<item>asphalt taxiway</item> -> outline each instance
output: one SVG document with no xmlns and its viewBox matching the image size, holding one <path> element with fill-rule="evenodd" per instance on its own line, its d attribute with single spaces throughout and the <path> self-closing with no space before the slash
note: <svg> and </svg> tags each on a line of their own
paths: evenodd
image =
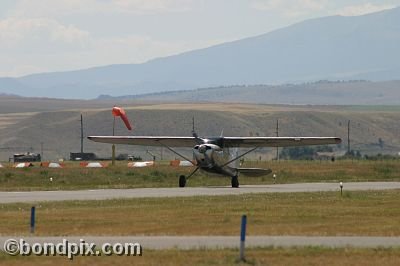
<svg viewBox="0 0 400 266">
<path fill-rule="evenodd" d="M 98 248 L 107 242 L 113 245 L 116 243 L 139 243 L 145 249 L 188 249 L 211 248 L 238 248 L 240 243 L 240 236 L 79 236 L 50 237 L 20 236 L 0 236 L 0 250 L 4 249 L 4 243 L 9 239 L 14 239 L 18 241 L 22 239 L 31 245 L 35 243 L 51 243 L 55 244 L 62 243 L 64 238 L 71 243 L 80 243 L 81 239 L 88 243 L 95 243 Z M 320 246 L 332 248 L 357 247 L 359 248 L 400 247 L 400 237 L 360 236 L 248 236 L 246 239 L 246 247 L 297 247 Z"/>
<path fill-rule="evenodd" d="M 252 193 L 280 193 L 303 192 L 334 191 L 340 191 L 339 183 L 297 183 L 295 184 L 254 185 L 244 185 L 239 188 L 223 187 L 196 187 L 174 188 L 146 188 L 124 189 L 79 190 L 77 191 L 40 191 L 18 192 L 0 192 L 0 203 L 24 203 L 50 201 L 81 200 L 101 200 L 121 198 L 149 198 L 172 197 L 209 196 L 232 195 L 236 195 Z M 352 182 L 350 183 L 343 183 L 343 191 L 377 190 L 400 189 L 400 182 Z"/>
</svg>

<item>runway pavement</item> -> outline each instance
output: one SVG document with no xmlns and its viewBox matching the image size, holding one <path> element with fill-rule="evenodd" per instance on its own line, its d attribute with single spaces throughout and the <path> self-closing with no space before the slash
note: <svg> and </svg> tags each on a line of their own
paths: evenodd
<svg viewBox="0 0 400 266">
<path fill-rule="evenodd" d="M 0 203 L 24 203 L 50 201 L 79 200 L 101 200 L 119 198 L 141 198 L 178 197 L 201 196 L 235 195 L 251 193 L 277 193 L 300 192 L 335 191 L 340 191 L 339 183 L 299 183 L 295 184 L 256 185 L 246 185 L 239 188 L 223 187 L 196 187 L 174 188 L 148 188 L 126 189 L 81 190 L 77 191 L 42 191 L 20 192 L 0 192 Z M 400 189 L 400 182 L 353 182 L 343 184 L 343 191 L 373 190 L 377 190 Z"/>
<path fill-rule="evenodd" d="M 80 243 L 81 238 L 87 243 L 95 243 L 97 247 L 101 247 L 105 243 L 115 244 L 116 243 L 139 243 L 145 251 L 147 249 L 173 249 L 171 248 L 184 249 L 213 248 L 239 248 L 240 236 L 83 236 L 79 237 L 75 236 L 61 237 L 28 237 L 2 236 L 0 239 L 0 250 L 4 250 L 4 243 L 9 239 L 16 239 L 18 242 L 22 239 L 31 245 L 35 243 L 51 243 L 55 244 L 62 243 L 64 238 L 70 243 Z M 246 239 L 246 247 L 291 247 L 320 246 L 333 248 L 350 247 L 372 248 L 383 247 L 400 247 L 400 237 L 378 237 L 356 236 L 262 236 L 248 236 Z"/>
</svg>

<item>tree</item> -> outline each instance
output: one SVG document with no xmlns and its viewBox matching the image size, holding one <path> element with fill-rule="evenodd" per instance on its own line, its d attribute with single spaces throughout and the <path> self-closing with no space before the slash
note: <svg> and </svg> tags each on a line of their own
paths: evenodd
<svg viewBox="0 0 400 266">
<path fill-rule="evenodd" d="M 314 159 L 314 155 L 318 152 L 333 152 L 333 148 L 329 146 L 320 146 L 312 147 L 308 146 L 305 146 L 301 147 L 286 147 L 282 149 L 280 157 L 284 159 L 305 160 L 312 160 Z"/>
<path fill-rule="evenodd" d="M 381 149 L 383 149 L 384 145 L 384 141 L 380 138 L 378 139 L 378 143 Z"/>
</svg>

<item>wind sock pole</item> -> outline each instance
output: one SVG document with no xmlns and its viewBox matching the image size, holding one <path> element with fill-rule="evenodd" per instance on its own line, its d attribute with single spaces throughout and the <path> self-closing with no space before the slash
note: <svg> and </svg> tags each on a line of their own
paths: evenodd
<svg viewBox="0 0 400 266">
<path fill-rule="evenodd" d="M 112 147 L 112 166 L 116 165 L 115 164 L 115 144 L 113 144 Z M 115 136 L 115 117 L 114 115 L 113 126 L 113 136 Z"/>
<path fill-rule="evenodd" d="M 121 118 L 128 130 L 132 130 L 132 127 L 125 112 L 122 108 L 114 106 L 112 110 L 112 113 L 114 117 L 113 126 L 113 136 L 115 136 L 115 118 L 116 116 L 120 116 Z M 112 166 L 116 165 L 115 164 L 115 146 L 113 143 L 112 150 Z"/>
</svg>

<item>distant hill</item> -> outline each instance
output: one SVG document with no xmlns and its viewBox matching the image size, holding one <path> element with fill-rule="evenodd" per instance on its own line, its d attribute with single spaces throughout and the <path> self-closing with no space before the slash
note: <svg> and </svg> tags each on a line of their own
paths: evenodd
<svg viewBox="0 0 400 266">
<path fill-rule="evenodd" d="M 161 135 L 190 136 L 192 128 L 192 117 L 195 117 L 195 126 L 197 133 L 201 136 L 220 136 L 222 129 L 225 136 L 275 136 L 276 120 L 279 119 L 279 136 L 335 136 L 343 138 L 343 144 L 335 149 L 345 150 L 347 146 L 347 122 L 351 119 L 351 139 L 352 149 L 359 150 L 363 153 L 384 153 L 397 154 L 400 150 L 400 140 L 398 136 L 399 128 L 400 107 L 324 106 L 249 105 L 239 104 L 191 104 L 155 104 L 139 106 L 124 106 L 134 127 L 133 132 L 127 131 L 121 121 L 117 120 L 116 127 L 116 135 Z M 112 135 L 113 118 L 109 107 L 99 109 L 88 109 L 0 115 L 0 161 L 6 161 L 13 153 L 27 151 L 40 152 L 42 142 L 45 160 L 53 160 L 63 157 L 68 158 L 70 152 L 76 152 L 80 150 L 80 114 L 83 113 L 85 135 Z M 159 157 L 162 149 L 158 147 L 143 147 L 124 145 L 117 145 L 117 152 L 138 155 L 145 159 L 151 158 L 146 152 L 147 148 Z M 85 140 L 85 151 L 92 152 L 104 157 L 110 156 L 111 146 L 106 144 L 96 143 Z M 274 149 L 263 149 L 251 156 L 257 156 L 261 155 L 266 158 L 268 151 L 273 157 Z M 164 149 L 164 158 L 175 158 L 175 155 Z M 191 149 L 181 151 L 188 156 L 192 156 Z"/>
<path fill-rule="evenodd" d="M 90 99 L 102 94 L 117 96 L 122 95 L 133 95 L 175 90 L 183 90 L 210 87 L 238 85 L 300 83 L 321 80 L 368 80 L 375 81 L 400 79 L 400 54 L 398 50 L 400 46 L 400 8 L 393 9 L 356 17 L 333 16 L 309 20 L 262 35 L 168 57 L 156 59 L 142 64 L 113 65 L 76 71 L 38 74 L 15 78 L 0 78 L 0 92 L 17 94 L 25 96 L 39 96 L 65 98 L 81 98 Z"/>
<path fill-rule="evenodd" d="M 309 104 L 316 105 L 320 104 L 327 105 L 398 105 L 400 102 L 400 81 L 371 82 L 365 81 L 335 82 L 320 81 L 314 83 L 294 84 L 290 84 L 274 86 L 267 85 L 230 86 L 190 90 L 155 93 L 115 97 L 104 95 L 100 96 L 99 99 L 108 101 L 125 100 L 171 102 L 215 102 L 263 104 Z"/>
</svg>

